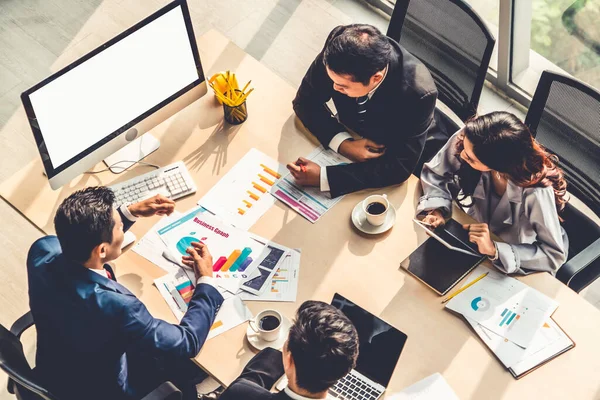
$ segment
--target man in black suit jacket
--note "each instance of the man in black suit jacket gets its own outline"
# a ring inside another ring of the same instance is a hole
[[[355,366],[359,348],[358,335],[355,328],[350,321],[341,311],[330,305],[319,301],[307,301],[300,306],[282,353],[270,348],[263,350],[250,361],[238,379],[221,395],[220,400],[255,400],[272,399],[285,400],[326,399],[329,388],[338,380],[344,376]],[[289,385],[278,394],[269,392],[273,385],[285,372]]]
[[[435,84],[427,68],[416,58],[372,25],[358,25],[338,26],[330,33],[323,50],[317,57],[308,70],[293,102],[295,112],[306,128],[313,133],[325,148],[330,147],[355,163],[323,168],[303,158],[287,165],[295,179],[302,185],[320,187],[322,191],[329,191],[333,197],[367,188],[383,187],[401,183],[409,177],[416,165],[423,150],[428,132],[434,131],[434,112],[437,95]],[[324,104],[332,100],[337,110],[337,116]],[[357,139],[351,136],[350,131],[361,138]]]

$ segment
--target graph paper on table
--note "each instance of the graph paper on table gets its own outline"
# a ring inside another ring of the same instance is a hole
[[[313,223],[317,221],[320,217],[341,200],[343,196],[331,199],[329,192],[321,192],[319,188],[311,187],[303,187],[297,184],[291,174],[287,174],[279,181],[275,184],[271,193],[280,200],[304,217]],[[311,160],[321,166],[329,166],[346,164],[351,162],[350,160],[330,149],[326,149],[321,146],[309,154],[306,158]]]
[[[251,278],[256,271],[256,261],[265,249],[265,245],[252,239],[247,232],[238,229],[226,224],[218,218],[202,211],[202,206],[189,212],[182,217],[156,232],[174,257],[179,257],[187,255],[186,250],[190,247],[192,242],[201,242],[208,246],[214,260],[213,269],[213,275],[218,285],[233,293],[238,290],[241,280]]]
[[[200,199],[197,203],[218,216],[226,222],[240,229],[247,230],[277,201],[270,193],[271,189],[286,171],[285,167],[263,153],[253,148],[232,167],[207,194]]]
[[[447,303],[446,307],[480,324],[484,327],[526,349],[534,338],[536,333],[558,307],[558,303],[545,295],[514,278],[509,277],[499,272],[482,267],[478,267],[470,274],[470,279],[474,279],[483,272],[489,272],[486,277],[457,295]]]
[[[285,258],[274,275],[267,289],[259,295],[255,295],[247,292],[242,291],[239,295],[242,299],[249,301],[268,301],[291,302],[295,302],[297,298],[299,275],[301,253],[299,249],[294,249],[287,253]]]

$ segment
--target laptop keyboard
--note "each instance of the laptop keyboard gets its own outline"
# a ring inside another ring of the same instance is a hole
[[[382,393],[382,391],[365,382],[351,373],[350,373],[338,381],[329,391],[330,397],[350,400],[376,400]]]

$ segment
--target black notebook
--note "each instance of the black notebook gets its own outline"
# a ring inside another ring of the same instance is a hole
[[[440,295],[444,295],[456,285],[459,281],[484,260],[486,256],[480,255],[475,245],[468,241],[468,231],[462,228],[462,225],[450,218],[444,227],[439,227],[434,230],[436,234],[455,247],[459,247],[469,252],[476,254],[476,256],[449,249],[433,237],[430,237],[423,243],[407,258],[401,262],[400,266],[421,281]]]

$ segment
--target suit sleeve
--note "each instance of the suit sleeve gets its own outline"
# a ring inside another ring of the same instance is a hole
[[[134,222],[127,218],[120,209],[121,208],[117,208],[118,213],[119,213],[123,223],[123,231],[125,232],[129,230],[134,223]]]
[[[324,62],[324,48],[310,66],[302,81],[296,96],[293,102],[293,107],[296,114],[307,129],[314,135],[326,149],[330,142],[335,135],[346,130],[330,112],[325,103],[331,99],[333,92],[333,83],[327,74]],[[326,41],[325,47],[332,38],[338,35],[343,29],[343,27],[336,27],[330,34]]]
[[[335,197],[367,188],[378,188],[402,183],[409,178],[417,164],[424,147],[428,130],[434,122],[434,111],[437,96],[436,92],[428,93],[417,100],[413,117],[410,121],[398,122],[401,132],[396,134],[389,132],[392,139],[387,145],[385,155],[365,162],[327,167],[327,174],[331,190],[331,196]]]
[[[126,336],[133,347],[137,350],[159,353],[176,357],[191,358],[197,355],[205,341],[215,317],[223,301],[223,297],[213,286],[206,284],[199,284],[196,288],[187,310],[179,325],[175,325],[152,317],[142,302],[133,297],[130,303],[125,305],[125,315],[124,328]]]
[[[555,275],[558,269],[567,261],[567,250],[565,246],[565,241],[556,209],[553,190],[550,186],[542,189],[536,189],[524,199],[525,215],[529,220],[536,234],[536,240],[532,243],[523,243],[513,244],[497,242],[499,259],[493,263],[498,268],[506,273],[528,274],[532,272],[543,271]]]
[[[264,394],[269,392],[277,380],[284,374],[284,370],[281,351],[270,348],[266,348],[259,353],[250,360],[242,373],[229,387],[221,396],[220,400],[264,398]]]

